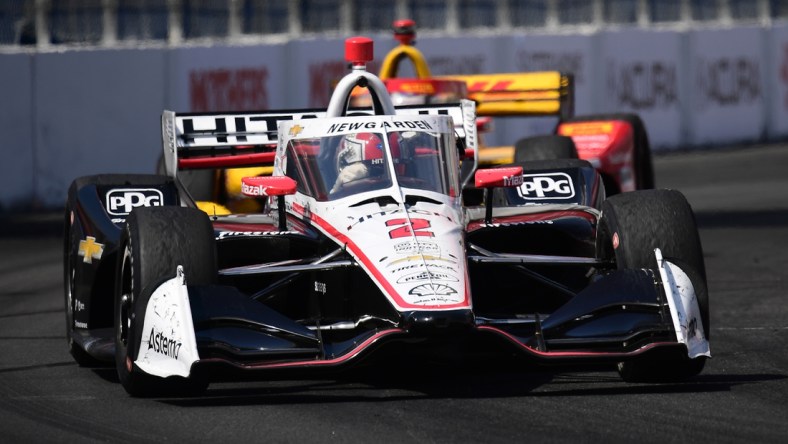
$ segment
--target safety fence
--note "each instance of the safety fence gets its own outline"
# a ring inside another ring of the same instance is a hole
[[[551,32],[629,26],[644,28],[667,27],[690,27],[700,23],[721,25],[766,24],[773,20],[788,17],[788,0],[4,0],[0,5],[0,46],[31,46],[44,49],[54,46],[110,46],[151,43],[175,45],[209,41],[229,43],[278,37],[300,38],[306,35],[321,36],[344,35],[359,32],[376,32],[388,29],[394,18],[412,17],[427,35],[457,36],[469,32],[497,32],[546,30]]]

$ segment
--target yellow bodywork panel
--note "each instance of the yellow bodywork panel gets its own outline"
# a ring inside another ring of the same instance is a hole
[[[514,161],[514,146],[499,146],[497,147],[484,147],[479,150],[479,158],[478,160],[480,165],[495,165],[513,163]]]
[[[224,206],[214,202],[204,201],[197,201],[196,204],[199,209],[204,212],[210,216],[219,216],[232,214],[230,210]]]
[[[558,115],[567,110],[563,109],[571,105],[571,80],[569,76],[556,71],[547,71],[543,72],[512,73],[500,74],[452,76],[442,76],[438,78],[465,81],[468,87],[469,97],[477,102],[477,114],[483,116],[553,115]]]

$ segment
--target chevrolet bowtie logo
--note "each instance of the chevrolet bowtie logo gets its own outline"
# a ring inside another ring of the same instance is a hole
[[[91,264],[93,259],[100,260],[103,252],[104,246],[103,244],[95,242],[96,241],[95,237],[87,236],[86,240],[81,240],[79,244],[79,250],[78,252],[79,256],[83,257],[83,262],[86,263]]]
[[[302,132],[304,128],[297,124],[293,126],[292,126],[289,132],[290,135],[292,136],[296,136]]]

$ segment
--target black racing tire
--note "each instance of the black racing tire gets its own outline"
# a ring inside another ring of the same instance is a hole
[[[612,120],[626,121],[633,128],[634,136],[634,157],[636,189],[640,190],[647,189],[653,189],[655,185],[652,157],[652,153],[648,136],[645,126],[641,118],[637,114],[625,113],[615,113],[611,114],[602,114],[586,116],[578,116],[565,120],[565,122],[607,121]]]
[[[515,143],[514,154],[514,163],[538,160],[570,159],[577,159],[578,157],[576,146],[570,137],[555,135],[543,135],[520,139]]]
[[[663,257],[680,266],[689,276],[696,294],[706,338],[710,333],[709,300],[702,248],[693,212],[685,197],[680,192],[673,190],[644,190],[612,196],[602,204],[602,214],[598,228],[597,245],[599,258],[614,258],[618,269],[646,268],[658,273],[653,250],[660,247]],[[653,355],[618,363],[618,369],[621,376],[627,382],[673,382],[693,377],[701,372],[705,364],[706,357],[689,359],[685,352],[680,354],[670,353]]]
[[[207,215],[200,210],[183,207],[136,208],[128,217],[121,235],[117,271],[117,282],[115,294],[115,363],[119,379],[124,388],[131,396],[142,397],[179,395],[192,396],[204,392],[208,385],[208,381],[197,377],[183,378],[179,377],[161,378],[144,373],[133,363],[142,340],[141,336],[144,319],[145,305],[153,290],[162,282],[175,276],[177,265],[183,266],[187,281],[191,285],[207,285],[215,283],[217,278],[216,248],[213,229]]]
[[[72,234],[73,227],[71,221],[71,208],[67,205],[65,212],[64,235],[64,256],[63,260],[64,268],[64,296],[65,308],[66,336],[68,351],[77,364],[81,367],[106,367],[107,363],[97,359],[90,355],[80,345],[76,343],[73,336],[74,322],[74,290],[75,268],[72,255],[73,247],[73,242],[79,240]]]

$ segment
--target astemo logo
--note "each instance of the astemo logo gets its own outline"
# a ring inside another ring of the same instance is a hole
[[[517,189],[520,196],[525,199],[532,200],[565,199],[572,199],[575,195],[575,190],[571,179],[569,175],[565,173],[546,173],[542,174],[523,175],[523,184]]]
[[[109,214],[114,215],[127,215],[135,208],[140,207],[163,206],[164,202],[163,193],[157,189],[112,189],[106,195],[106,207]]]

